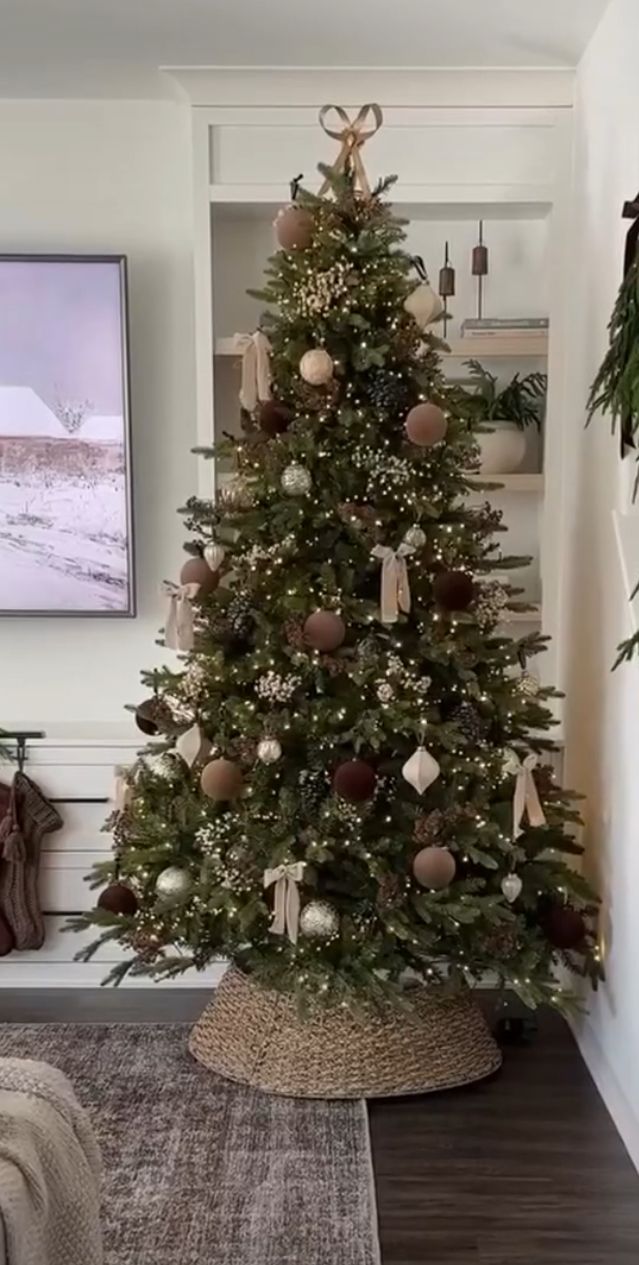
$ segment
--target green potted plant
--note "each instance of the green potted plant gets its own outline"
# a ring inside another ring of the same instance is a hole
[[[516,471],[523,460],[526,445],[525,431],[528,426],[540,427],[547,389],[547,375],[536,371],[521,378],[517,372],[508,384],[500,391],[497,378],[476,359],[465,361],[473,386],[463,392],[469,421],[478,428],[476,436],[480,451],[480,471],[487,474],[504,474]]]

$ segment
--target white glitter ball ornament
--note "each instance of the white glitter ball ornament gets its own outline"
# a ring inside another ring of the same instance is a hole
[[[426,533],[416,524],[409,528],[405,534],[404,539],[405,544],[415,549],[421,549],[426,543]]]
[[[297,462],[293,462],[284,469],[281,476],[281,486],[286,495],[293,496],[302,496],[307,495],[310,490],[312,482],[310,474],[306,468]]]
[[[305,352],[301,359],[299,367],[301,376],[309,385],[318,386],[326,385],[333,378],[334,366],[331,356],[321,347]]]
[[[192,887],[192,880],[189,872],[176,866],[170,866],[161,872],[156,881],[155,887],[157,895],[167,902],[176,902],[185,900],[190,894]]]
[[[310,939],[324,940],[329,939],[337,935],[339,930],[339,917],[337,911],[329,902],[321,900],[314,900],[305,905],[301,912],[299,925],[301,933],[306,937]]]
[[[274,738],[264,738],[258,743],[257,750],[257,757],[263,763],[268,765],[276,762],[281,758],[282,750],[280,742]]]

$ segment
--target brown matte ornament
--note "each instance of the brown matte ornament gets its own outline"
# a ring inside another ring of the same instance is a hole
[[[197,583],[200,587],[199,592],[204,595],[212,593],[217,587],[220,580],[219,571],[212,571],[203,557],[193,557],[184,563],[180,572],[180,584]]]
[[[258,420],[260,428],[271,437],[281,434],[288,428],[293,416],[291,410],[281,403],[275,400],[261,401],[258,408]]]
[[[433,581],[433,594],[436,601],[442,609],[450,611],[463,611],[472,603],[475,593],[474,583],[471,576],[461,571],[440,572]]]
[[[424,402],[413,407],[408,414],[405,421],[405,432],[410,442],[419,447],[429,447],[442,441],[446,435],[448,423],[443,410],[437,405],[431,402]]]
[[[307,644],[317,651],[328,653],[337,649],[344,641],[346,634],[346,628],[343,620],[338,613],[328,610],[317,610],[306,619],[304,626],[304,638]]]
[[[365,761],[358,759],[352,759],[339,765],[335,771],[332,784],[335,793],[348,802],[353,803],[360,803],[369,800],[374,794],[376,783],[376,775],[374,769]]]
[[[0,957],[7,956],[15,947],[15,938],[11,928],[4,916],[0,912]]]
[[[413,861],[413,873],[417,881],[423,886],[433,890],[440,890],[448,886],[455,877],[456,869],[456,862],[450,851],[446,847],[429,846],[418,852]]]
[[[134,893],[129,887],[117,881],[109,886],[100,893],[97,902],[98,908],[114,914],[132,916],[137,912],[138,902]]]
[[[541,924],[547,938],[554,947],[565,950],[577,948],[583,941],[586,933],[586,926],[582,915],[576,910],[569,906],[555,905],[544,911],[541,920]]]
[[[202,770],[200,781],[202,790],[207,797],[218,802],[233,800],[240,795],[243,785],[243,776],[240,767],[232,761],[225,758],[217,758],[207,763]]]
[[[312,240],[314,228],[314,220],[309,211],[293,204],[283,208],[278,212],[274,224],[278,244],[285,250],[303,250],[309,247]]]

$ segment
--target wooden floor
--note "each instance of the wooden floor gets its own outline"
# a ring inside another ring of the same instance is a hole
[[[531,1046],[505,1049],[504,1068],[495,1078],[475,1087],[417,1099],[387,1100],[370,1104],[370,1121],[377,1189],[383,1265],[631,1265],[639,1263],[639,1178],[592,1083],[565,1023],[553,1014],[541,1019],[539,1034]]]
[[[383,1265],[639,1265],[639,1180],[575,1047],[567,1026],[553,1014],[541,1019],[539,1035],[529,1047],[507,1047],[503,1071],[495,1078],[472,1088],[428,1097],[381,1101],[369,1104]],[[16,992],[0,990],[0,1021],[141,1022],[189,1022],[201,1012],[205,998],[200,990],[153,990]]]

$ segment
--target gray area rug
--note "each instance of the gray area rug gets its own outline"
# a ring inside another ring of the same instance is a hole
[[[0,1024],[0,1055],[42,1059],[64,1070],[92,1118],[102,1150],[105,1171],[104,1190],[105,1265],[379,1265],[375,1204],[365,1103],[292,1100],[269,1096],[218,1078],[196,1064],[187,1051],[187,1025]]]

